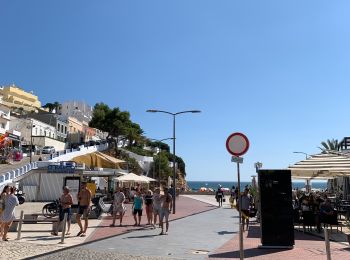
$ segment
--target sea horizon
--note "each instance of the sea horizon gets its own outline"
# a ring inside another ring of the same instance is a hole
[[[201,187],[210,188],[215,190],[220,185],[224,188],[232,188],[232,186],[236,186],[238,185],[237,181],[187,181],[187,184],[191,190],[196,191],[200,189]],[[327,182],[321,182],[317,181],[319,182],[311,182],[311,187],[316,189],[325,190],[327,187]],[[292,181],[292,188],[294,189],[298,188],[299,189],[305,188],[305,184],[307,184],[303,181]],[[244,189],[244,187],[249,186],[253,183],[250,181],[241,181],[240,186],[240,190]]]

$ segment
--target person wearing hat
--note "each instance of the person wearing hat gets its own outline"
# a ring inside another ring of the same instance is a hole
[[[59,227],[64,219],[64,216],[67,212],[67,230],[66,235],[70,235],[71,217],[71,206],[73,203],[73,198],[71,194],[70,195],[70,190],[68,186],[65,186],[63,189],[63,193],[60,198],[60,204],[59,217],[59,221],[56,226],[54,232],[53,230],[52,235],[57,236]]]

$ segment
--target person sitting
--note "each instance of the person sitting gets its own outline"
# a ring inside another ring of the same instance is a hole
[[[318,221],[317,225],[317,229],[320,233],[321,229],[321,223],[331,223],[331,221],[335,214],[334,209],[331,204],[331,201],[328,199],[326,199],[326,201],[320,205]]]

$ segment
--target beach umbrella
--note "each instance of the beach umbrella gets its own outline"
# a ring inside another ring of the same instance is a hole
[[[335,152],[330,152],[328,153],[324,153],[313,155],[306,159],[296,163],[288,167],[291,171],[293,178],[298,179],[331,179],[337,177],[350,176],[350,155],[345,153]]]
[[[141,177],[145,178],[144,179],[149,181],[150,182],[154,182],[158,180],[151,178],[147,176],[142,175]]]

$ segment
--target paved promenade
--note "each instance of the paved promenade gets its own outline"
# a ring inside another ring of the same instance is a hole
[[[29,235],[27,239],[19,242],[13,241],[0,243],[0,259],[107,259],[194,259],[239,259],[238,240],[238,215],[237,211],[230,209],[227,202],[223,208],[217,208],[213,196],[196,195],[194,196],[181,196],[177,202],[177,214],[172,216],[168,235],[159,235],[160,228],[152,229],[146,225],[136,228],[132,226],[133,222],[129,207],[125,220],[126,226],[110,228],[111,218],[106,216],[99,222],[94,222],[85,241],[75,237],[66,239],[66,245],[58,245],[59,239],[41,233]],[[323,239],[301,232],[295,231],[295,248],[291,250],[277,250],[257,249],[260,242],[260,233],[258,224],[252,223],[249,231],[244,233],[244,247],[245,259],[258,259],[285,260],[294,259],[321,260],[326,259],[325,245]],[[331,242],[332,259],[350,259],[350,248],[347,242]],[[86,242],[80,245],[74,241]],[[145,215],[141,223],[146,223]]]

